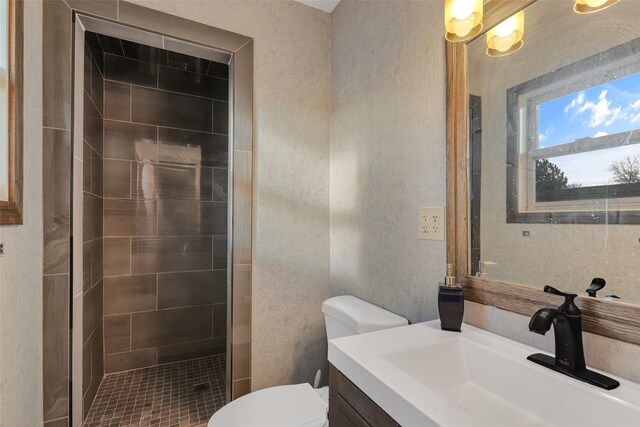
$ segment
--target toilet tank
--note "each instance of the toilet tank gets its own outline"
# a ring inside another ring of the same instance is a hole
[[[330,298],[323,303],[322,308],[325,318],[327,338],[329,340],[341,337],[407,325],[408,321],[404,318],[381,308],[349,295],[343,295]]]

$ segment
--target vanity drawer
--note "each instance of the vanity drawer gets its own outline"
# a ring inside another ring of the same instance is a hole
[[[400,427],[397,423],[363,392],[339,371],[334,366],[330,364],[329,371],[330,396],[329,403],[329,426],[334,427]]]

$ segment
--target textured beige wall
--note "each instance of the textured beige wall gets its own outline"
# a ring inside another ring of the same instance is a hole
[[[254,112],[254,247],[252,303],[252,390],[287,383],[312,381],[316,369],[323,368],[326,362],[326,343],[321,304],[329,295],[329,154],[330,86],[330,15],[291,1],[153,1],[135,0],[138,4],[254,38]]]
[[[331,294],[351,294],[402,315],[414,322],[436,318],[437,286],[445,274],[445,242],[418,240],[418,207],[445,204],[445,48],[442,29],[443,13],[442,3],[434,1],[368,2],[343,0],[332,13],[332,104],[331,143]]]
[[[39,1],[26,1],[24,5],[25,25],[24,58],[24,79],[25,83],[24,100],[24,226],[0,226],[0,242],[5,243],[5,255],[0,256],[0,426],[31,427],[42,424],[42,264],[42,107],[42,7]]]
[[[499,264],[488,269],[490,277],[541,287],[548,284],[583,294],[593,277],[604,277],[608,284],[603,293],[615,293],[629,302],[640,303],[640,279],[637,273],[637,266],[640,261],[640,228],[636,225],[580,225],[506,224],[506,90],[511,87],[639,37],[640,8],[635,0],[623,0],[605,13],[590,15],[576,15],[570,6],[547,1],[534,4],[525,11],[526,31],[524,47],[516,54],[503,58],[490,58],[485,53],[485,38],[474,41],[468,50],[470,93],[482,97],[482,130],[481,259]],[[530,237],[522,237],[522,230],[530,231]]]

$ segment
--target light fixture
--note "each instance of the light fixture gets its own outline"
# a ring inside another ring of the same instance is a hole
[[[480,33],[482,29],[483,7],[483,0],[445,0],[445,24],[446,32],[445,37],[448,41],[457,42],[465,41],[474,37]]]
[[[587,14],[596,12],[607,8],[618,2],[618,0],[575,0],[574,11],[579,14]]]
[[[524,25],[524,10],[512,16],[499,24],[487,32],[487,49],[486,53],[490,56],[496,57],[505,56],[513,53],[520,49],[523,45]]]

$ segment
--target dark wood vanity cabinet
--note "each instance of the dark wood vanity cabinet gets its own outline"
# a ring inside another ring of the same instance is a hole
[[[330,364],[329,367],[329,389],[330,393],[329,402],[329,423],[330,427],[399,427],[399,424],[396,422],[363,392],[356,386],[336,368]]]

